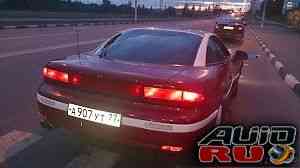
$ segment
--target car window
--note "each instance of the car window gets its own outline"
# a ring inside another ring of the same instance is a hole
[[[164,30],[138,29],[137,30],[133,30],[124,33],[115,39],[110,44],[106,45],[105,50],[105,57],[111,59],[116,59],[131,62],[135,62],[167,65],[171,64],[182,65],[193,65],[199,47],[202,40],[201,36],[189,33],[181,32],[170,31]]]
[[[227,54],[225,49],[225,52],[222,48],[222,46],[219,46],[218,42],[213,38],[210,38],[208,42],[206,57],[206,64],[212,64],[223,63],[226,59],[228,52]]]
[[[214,36],[211,37],[211,38],[217,45],[220,51],[225,57],[229,57],[230,55],[230,54],[228,50],[225,46],[223,42],[218,38]]]

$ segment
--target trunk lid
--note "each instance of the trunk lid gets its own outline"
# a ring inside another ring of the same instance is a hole
[[[177,81],[179,80],[174,81],[175,76],[183,72],[188,67],[182,66],[177,66],[159,65],[136,63],[132,63],[121,61],[114,60],[100,59],[94,56],[84,56],[80,59],[66,60],[56,61],[50,62],[47,67],[66,72],[72,75],[73,74],[79,75],[80,79],[80,84],[77,86],[69,86],[72,87],[77,87],[83,90],[104,94],[110,96],[133,98],[132,94],[135,94],[137,86],[141,85],[145,86],[174,87],[180,86],[183,84]]]

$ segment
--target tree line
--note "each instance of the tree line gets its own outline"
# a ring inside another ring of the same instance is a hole
[[[134,12],[134,4],[131,4],[131,0],[126,4],[117,5],[110,2],[110,0],[102,0],[102,4],[92,3],[83,3],[82,1],[62,0],[0,0],[0,9],[14,10],[18,10],[41,11],[65,11],[88,12],[112,13],[128,14]],[[146,7],[140,4],[138,6],[138,10],[140,14],[146,15],[150,14],[157,13],[157,11],[151,7]],[[169,7],[162,12],[162,14],[172,15],[171,16],[176,14],[175,8]]]

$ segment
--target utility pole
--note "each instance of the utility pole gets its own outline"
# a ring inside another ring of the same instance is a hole
[[[251,3],[251,11],[252,19],[252,23],[254,23],[256,18],[256,0],[252,0]]]
[[[162,11],[163,10],[164,2],[163,0],[160,0],[160,10]]]
[[[136,23],[138,18],[137,17],[137,0],[135,0],[135,4],[134,15],[134,22]]]
[[[264,2],[263,7],[263,11],[262,15],[261,28],[265,27],[264,26],[265,19],[266,15],[266,9],[268,0],[264,0],[263,4]]]

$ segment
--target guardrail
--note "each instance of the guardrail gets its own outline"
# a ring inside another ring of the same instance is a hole
[[[126,18],[119,19],[121,18],[109,19],[93,19],[95,18],[87,19],[65,19],[47,18],[43,19],[37,18],[32,18],[16,19],[6,18],[8,19],[2,18],[0,20],[0,29],[8,29],[29,28],[37,28],[54,27],[58,27],[79,26],[84,26],[101,25],[105,25],[124,24],[128,24],[141,23],[148,22],[167,21],[171,21],[188,20],[195,19],[197,18],[177,17],[175,18],[144,18],[138,19],[136,23],[132,18]],[[203,15],[205,16],[201,16],[201,18],[206,17],[210,17],[214,15]]]

